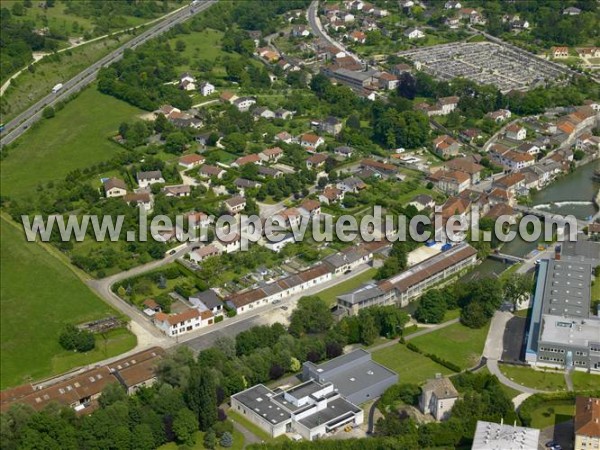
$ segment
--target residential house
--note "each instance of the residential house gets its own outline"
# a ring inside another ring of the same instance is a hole
[[[400,64],[395,64],[390,70],[390,72],[398,77],[402,75],[404,73],[411,73],[413,68],[410,65],[402,63],[398,63]]]
[[[366,42],[366,35],[364,32],[360,31],[354,31],[348,35],[348,39],[349,39],[354,42],[358,43],[363,44]]]
[[[366,183],[361,179],[357,177],[349,177],[337,183],[337,188],[346,193],[350,192],[356,194],[367,187]]]
[[[404,32],[404,36],[411,40],[414,39],[418,39],[423,38],[425,37],[425,33],[421,30],[417,28],[411,27],[413,28],[409,28]]]
[[[444,6],[445,9],[460,9],[462,8],[462,4],[458,1],[450,0],[445,3]]]
[[[277,163],[277,162],[283,155],[283,150],[279,147],[272,147],[274,148],[270,148],[266,149],[259,153],[260,158],[265,162],[270,163]]]
[[[376,78],[378,79],[379,83],[379,87],[386,90],[393,90],[397,88],[399,81],[397,76],[393,74],[385,72],[381,72]]]
[[[321,137],[311,133],[306,133],[301,135],[299,141],[300,145],[310,151],[314,151],[316,149],[321,145],[325,143],[324,139]]]
[[[467,174],[463,172],[455,170],[450,171],[440,170],[429,176],[429,178],[434,184],[435,182],[437,188],[447,194],[456,195],[465,190],[471,186],[471,177]]]
[[[220,98],[221,102],[226,103],[233,104],[233,100],[234,102],[238,97],[236,94],[229,91],[225,91],[221,93]]]
[[[111,178],[104,180],[103,185],[106,198],[122,197],[127,194],[127,187],[126,183],[122,180],[117,178]]]
[[[293,228],[297,226],[302,220],[302,216],[298,209],[292,207],[286,209],[279,213],[279,216],[285,221],[285,225]]]
[[[398,172],[398,168],[394,165],[367,158],[360,161],[360,167],[363,169],[367,168],[379,173],[383,176],[389,177],[390,176],[395,176]]]
[[[161,183],[165,183],[165,179],[164,179],[160,170],[155,171],[138,172],[136,175],[137,182],[140,188],[145,188],[153,184]]]
[[[205,164],[200,167],[199,172],[199,176],[203,178],[214,178],[221,179],[226,172],[225,170],[217,166]]]
[[[189,255],[191,262],[199,263],[204,260],[210,257],[218,256],[222,254],[222,250],[221,247],[214,244],[211,244],[204,246],[192,251]]]
[[[241,112],[245,112],[249,111],[250,107],[255,104],[256,104],[256,99],[252,97],[240,97],[233,100],[232,104]]]
[[[294,142],[294,137],[286,131],[283,131],[279,133],[273,138],[277,141],[280,141],[289,144]]]
[[[275,178],[279,178],[283,176],[283,172],[279,170],[272,167],[262,166],[258,166],[258,174],[265,177]]]
[[[413,206],[419,211],[426,209],[433,209],[435,206],[435,200],[431,196],[424,194],[419,194],[411,200],[408,204]]]
[[[168,117],[169,122],[175,126],[179,128],[188,128],[188,127],[196,129],[203,127],[203,122],[199,119],[195,117],[190,114],[181,112],[172,112]]]
[[[196,81],[195,77],[194,77],[188,73],[185,73],[181,75],[179,85],[179,89],[190,91],[196,90]]]
[[[518,173],[511,173],[500,178],[496,180],[492,183],[492,188],[498,188],[503,190],[511,194],[515,194],[521,192],[525,187],[525,175]]]
[[[354,152],[354,148],[347,146],[339,146],[334,149],[334,154],[345,158],[350,158]]]
[[[564,46],[557,47],[555,46],[556,47],[551,47],[551,49],[550,53],[553,59],[561,59],[570,57],[569,56],[569,48]]]
[[[294,114],[294,112],[282,108],[278,108],[275,112],[275,118],[287,120],[292,118]]]
[[[563,10],[563,15],[569,15],[571,16],[578,15],[581,13],[581,9],[574,7],[570,6],[572,7],[568,7]]]
[[[600,448],[600,398],[596,397],[582,397],[578,396],[575,401],[575,443],[574,450],[588,450]]]
[[[189,185],[185,185],[177,185],[165,186],[162,190],[166,197],[179,197],[177,198],[185,197],[189,197],[191,193],[191,188]]]
[[[173,337],[192,331],[211,324],[214,322],[214,317],[211,311],[199,311],[199,310],[191,308],[181,313],[169,315],[161,312],[156,314],[153,320],[155,325],[168,336]]]
[[[532,143],[524,143],[520,145],[515,149],[519,152],[526,153],[530,155],[534,156],[540,153],[541,149],[536,145]]]
[[[438,421],[447,420],[450,416],[451,411],[459,396],[458,392],[449,378],[440,377],[429,381],[423,386],[419,401],[419,408],[423,414],[430,414]]]
[[[125,202],[129,204],[134,204],[141,209],[145,210],[147,212],[151,211],[153,207],[153,199],[150,193],[131,193],[122,197]]]
[[[190,155],[185,155],[179,158],[179,164],[187,169],[190,169],[199,166],[204,162],[205,158],[206,157],[196,154],[188,154]]]
[[[292,28],[291,33],[293,37],[306,37],[310,36],[311,32],[308,26],[304,25],[294,25]]]
[[[471,128],[467,129],[461,130],[459,134],[461,138],[469,142],[473,142],[474,140],[481,139],[482,137],[481,130],[480,130],[476,128]]]
[[[190,229],[196,230],[201,228],[205,228],[209,226],[210,222],[210,218],[206,213],[198,211],[193,211],[193,212],[186,213],[184,217],[187,221],[189,225]]]
[[[270,119],[275,118],[275,114],[273,111],[266,107],[260,107],[253,109],[252,114],[255,118],[256,121],[260,118]]]
[[[433,141],[434,152],[438,155],[447,158],[457,155],[461,147],[461,144],[453,138],[447,135],[441,135]]]
[[[224,314],[224,303],[213,289],[206,289],[208,290],[198,292],[194,294],[189,297],[189,301],[192,305],[192,306],[200,311],[210,311],[215,317]]]
[[[323,262],[330,270],[335,277],[349,272],[362,265],[370,262],[373,258],[373,249],[367,244],[359,244],[348,247],[337,253],[330,255],[323,260]]]
[[[289,233],[282,237],[279,233],[277,236],[268,236],[264,239],[259,240],[258,244],[263,246],[268,249],[277,253],[279,253],[286,245],[291,244],[296,242],[295,238],[293,233]]]
[[[260,154],[250,154],[238,158],[232,163],[231,164],[232,167],[240,168],[248,164],[250,164],[261,165],[263,161],[259,155]]]
[[[444,22],[445,25],[451,29],[457,29],[460,25],[460,18],[458,17],[447,17]]]
[[[243,178],[236,178],[233,183],[239,190],[239,192],[240,196],[245,197],[247,188],[248,189],[257,189],[261,187],[261,183]]]
[[[241,236],[236,233],[231,233],[226,236],[218,240],[215,245],[219,245],[225,253],[232,253],[241,250]]]
[[[319,195],[319,199],[321,203],[330,204],[338,202],[343,200],[344,196],[344,191],[335,187],[329,186],[324,189],[323,193]]]
[[[325,132],[331,134],[335,136],[341,132],[343,125],[342,121],[335,117],[329,116],[324,121],[320,121],[318,127],[320,131]]]
[[[328,158],[328,155],[324,153],[316,153],[307,158],[306,163],[308,169],[317,169],[323,167]]]
[[[512,171],[518,171],[534,164],[535,162],[535,157],[526,153],[522,153],[512,150],[501,144],[494,144],[490,149],[490,156],[494,162]]]
[[[247,203],[245,198],[240,196],[236,196],[231,198],[224,201],[224,205],[228,212],[232,214],[237,214],[241,212],[245,208]]]
[[[578,48],[577,51],[580,57],[584,59],[593,58],[600,58],[600,47],[587,47],[583,48]],[[595,104],[598,105],[598,103]]]
[[[321,214],[321,206],[320,201],[312,199],[306,199],[300,203],[300,209],[304,211],[311,219]]]
[[[486,117],[491,119],[492,120],[497,123],[503,122],[511,118],[512,114],[511,111],[505,109],[501,109],[486,114]]]
[[[479,183],[481,176],[481,172],[483,171],[484,167],[474,162],[470,158],[461,158],[453,159],[445,163],[445,167],[451,170],[459,171],[467,174],[470,176],[472,185]]]
[[[450,96],[448,97],[443,97],[438,100],[438,104],[442,110],[442,115],[446,115],[454,111],[458,105],[460,97],[456,96]]]
[[[212,95],[215,91],[215,86],[210,83],[211,82],[205,81],[200,84],[200,86],[199,90],[202,96],[207,96]]]

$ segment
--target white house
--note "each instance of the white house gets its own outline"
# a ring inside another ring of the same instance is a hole
[[[196,154],[188,154],[190,155],[185,155],[179,158],[179,162],[178,160],[179,165],[185,167],[186,169],[190,169],[196,167],[200,165],[204,162],[205,158],[203,156]]]
[[[417,28],[409,28],[404,32],[404,36],[405,36],[409,39],[418,39],[423,38],[425,37],[425,33],[419,29]]]
[[[462,8],[462,4],[460,2],[456,1],[447,1],[444,6],[445,9],[458,9]]]
[[[281,239],[271,240],[266,238],[258,241],[258,244],[274,252],[278,253],[288,244],[294,243],[295,241],[294,234],[290,233],[286,235]]]
[[[237,108],[239,111],[244,112],[248,111],[252,105],[256,104],[256,100],[254,98],[250,97],[239,97],[233,101],[233,103]]]
[[[200,311],[197,309],[189,309],[181,313],[170,315],[160,312],[155,315],[153,320],[155,325],[168,336],[172,337],[186,333],[214,323],[214,317],[212,312],[208,311]]]
[[[214,93],[215,91],[215,86],[208,82],[204,82],[200,84],[200,92],[202,96],[208,96]]]
[[[111,178],[104,181],[103,183],[105,194],[107,198],[120,197],[124,197],[127,193],[127,187],[124,181],[116,178]]]
[[[525,127],[522,126],[517,124],[510,124],[505,130],[507,138],[520,141],[525,139],[526,137],[526,131]]]
[[[304,133],[300,138],[300,145],[303,147],[314,149],[318,148],[321,145],[325,143],[324,139],[321,137],[311,133]]]
[[[223,252],[221,247],[214,244],[210,244],[192,251],[189,255],[191,261],[198,263],[210,257],[220,256]]]
[[[419,402],[420,411],[424,414],[431,414],[435,419],[439,421],[448,419],[451,411],[455,403],[458,399],[459,395],[449,378],[437,378],[427,382],[423,387]]]
[[[161,190],[164,192],[166,197],[175,197],[179,198],[184,197],[189,197],[191,193],[191,187],[188,185],[181,184],[183,185],[176,185],[166,186]]]
[[[135,175],[140,188],[145,188],[153,184],[161,183],[165,183],[165,179],[164,179],[160,170],[155,171],[139,172]]]
[[[228,212],[232,214],[236,214],[242,211],[246,206],[246,200],[244,197],[236,196],[224,201],[224,205],[228,211]]]
[[[122,197],[125,202],[129,204],[135,204],[138,208],[143,209],[147,212],[151,211],[153,207],[153,199],[150,193],[132,193],[126,195]]]
[[[180,79],[179,88],[183,90],[190,91],[196,90],[196,81],[195,77],[194,77],[188,73],[185,73],[181,75]]]

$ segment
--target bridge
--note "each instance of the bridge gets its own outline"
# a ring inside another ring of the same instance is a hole
[[[514,264],[527,261],[524,258],[506,254],[502,253],[492,253],[487,256],[491,259],[498,260],[504,263],[510,264]]]

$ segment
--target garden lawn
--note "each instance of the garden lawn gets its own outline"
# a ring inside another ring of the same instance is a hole
[[[547,391],[562,391],[566,390],[566,385],[563,372],[560,372],[535,370],[531,368],[500,364],[500,370],[511,380],[524,386]]]
[[[101,336],[97,336],[97,349],[85,354],[80,354],[66,351],[58,344],[58,337],[65,323],[75,324],[118,314],[90,291],[76,275],[57,258],[46,252],[39,244],[26,242],[21,232],[3,217],[1,221],[0,250],[1,255],[0,314],[1,335],[0,370],[0,388],[4,388],[57,374],[75,367],[120,354],[134,347],[136,342],[135,337],[124,330],[109,332],[106,349]]]
[[[131,120],[142,111],[121,101],[100,93],[93,85],[69,103],[51,119],[42,120],[20,138],[0,164],[0,179],[2,195],[15,198],[21,198],[31,195],[39,195],[36,191],[36,186],[55,180],[62,180],[71,171],[88,167],[102,161],[109,160],[124,149],[108,139],[115,135],[121,122]]]
[[[261,440],[265,442],[272,442],[287,441],[288,439],[285,435],[275,438],[271,437],[268,433],[241,415],[236,412],[229,410],[227,413],[229,418],[243,427],[253,434]]]
[[[591,294],[591,301],[600,300],[600,275],[599,277],[595,277],[594,283],[592,287]]]
[[[449,369],[436,363],[430,359],[420,354],[407,349],[405,345],[397,344],[375,351],[372,355],[374,360],[379,363],[398,373],[400,383],[412,383],[420,385],[426,382],[429,378],[434,378],[437,373],[448,375],[452,373]]]
[[[564,422],[573,418],[575,411],[575,404],[573,400],[563,399],[565,400],[549,400],[540,405],[531,412],[531,427],[540,429]]]
[[[445,360],[456,364],[463,369],[465,369],[475,366],[480,359],[486,340],[489,324],[480,329],[472,329],[458,323],[452,325],[412,339],[411,343],[415,345],[425,353],[434,354]]]
[[[574,371],[571,375],[575,391],[593,390],[600,391],[600,375],[596,374]]]
[[[372,280],[377,270],[373,268],[365,271],[356,276],[351,278],[344,282],[320,292],[317,295],[331,306],[335,305],[337,296],[348,293],[350,291],[357,288],[368,281]]]

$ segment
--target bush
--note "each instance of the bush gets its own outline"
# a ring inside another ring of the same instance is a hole
[[[223,447],[228,448],[232,446],[233,444],[233,437],[231,433],[229,432],[225,432],[222,436],[220,440],[220,445]]]
[[[234,427],[233,428],[233,423],[230,421],[225,420],[225,421],[216,422],[213,428],[217,436],[217,437],[221,438],[225,433],[233,433]]]
[[[55,117],[55,111],[53,107],[49,106],[43,109],[42,116],[44,119],[49,119]]]
[[[228,309],[227,312],[227,316],[230,318],[235,317],[237,315],[237,311],[234,309]]]
[[[216,317],[215,316],[214,323],[218,323],[224,320],[224,316],[221,315]]]
[[[67,350],[74,350],[78,352],[86,352],[95,348],[95,337],[90,331],[80,330],[72,324],[67,324],[59,337],[59,342],[61,346]]]

